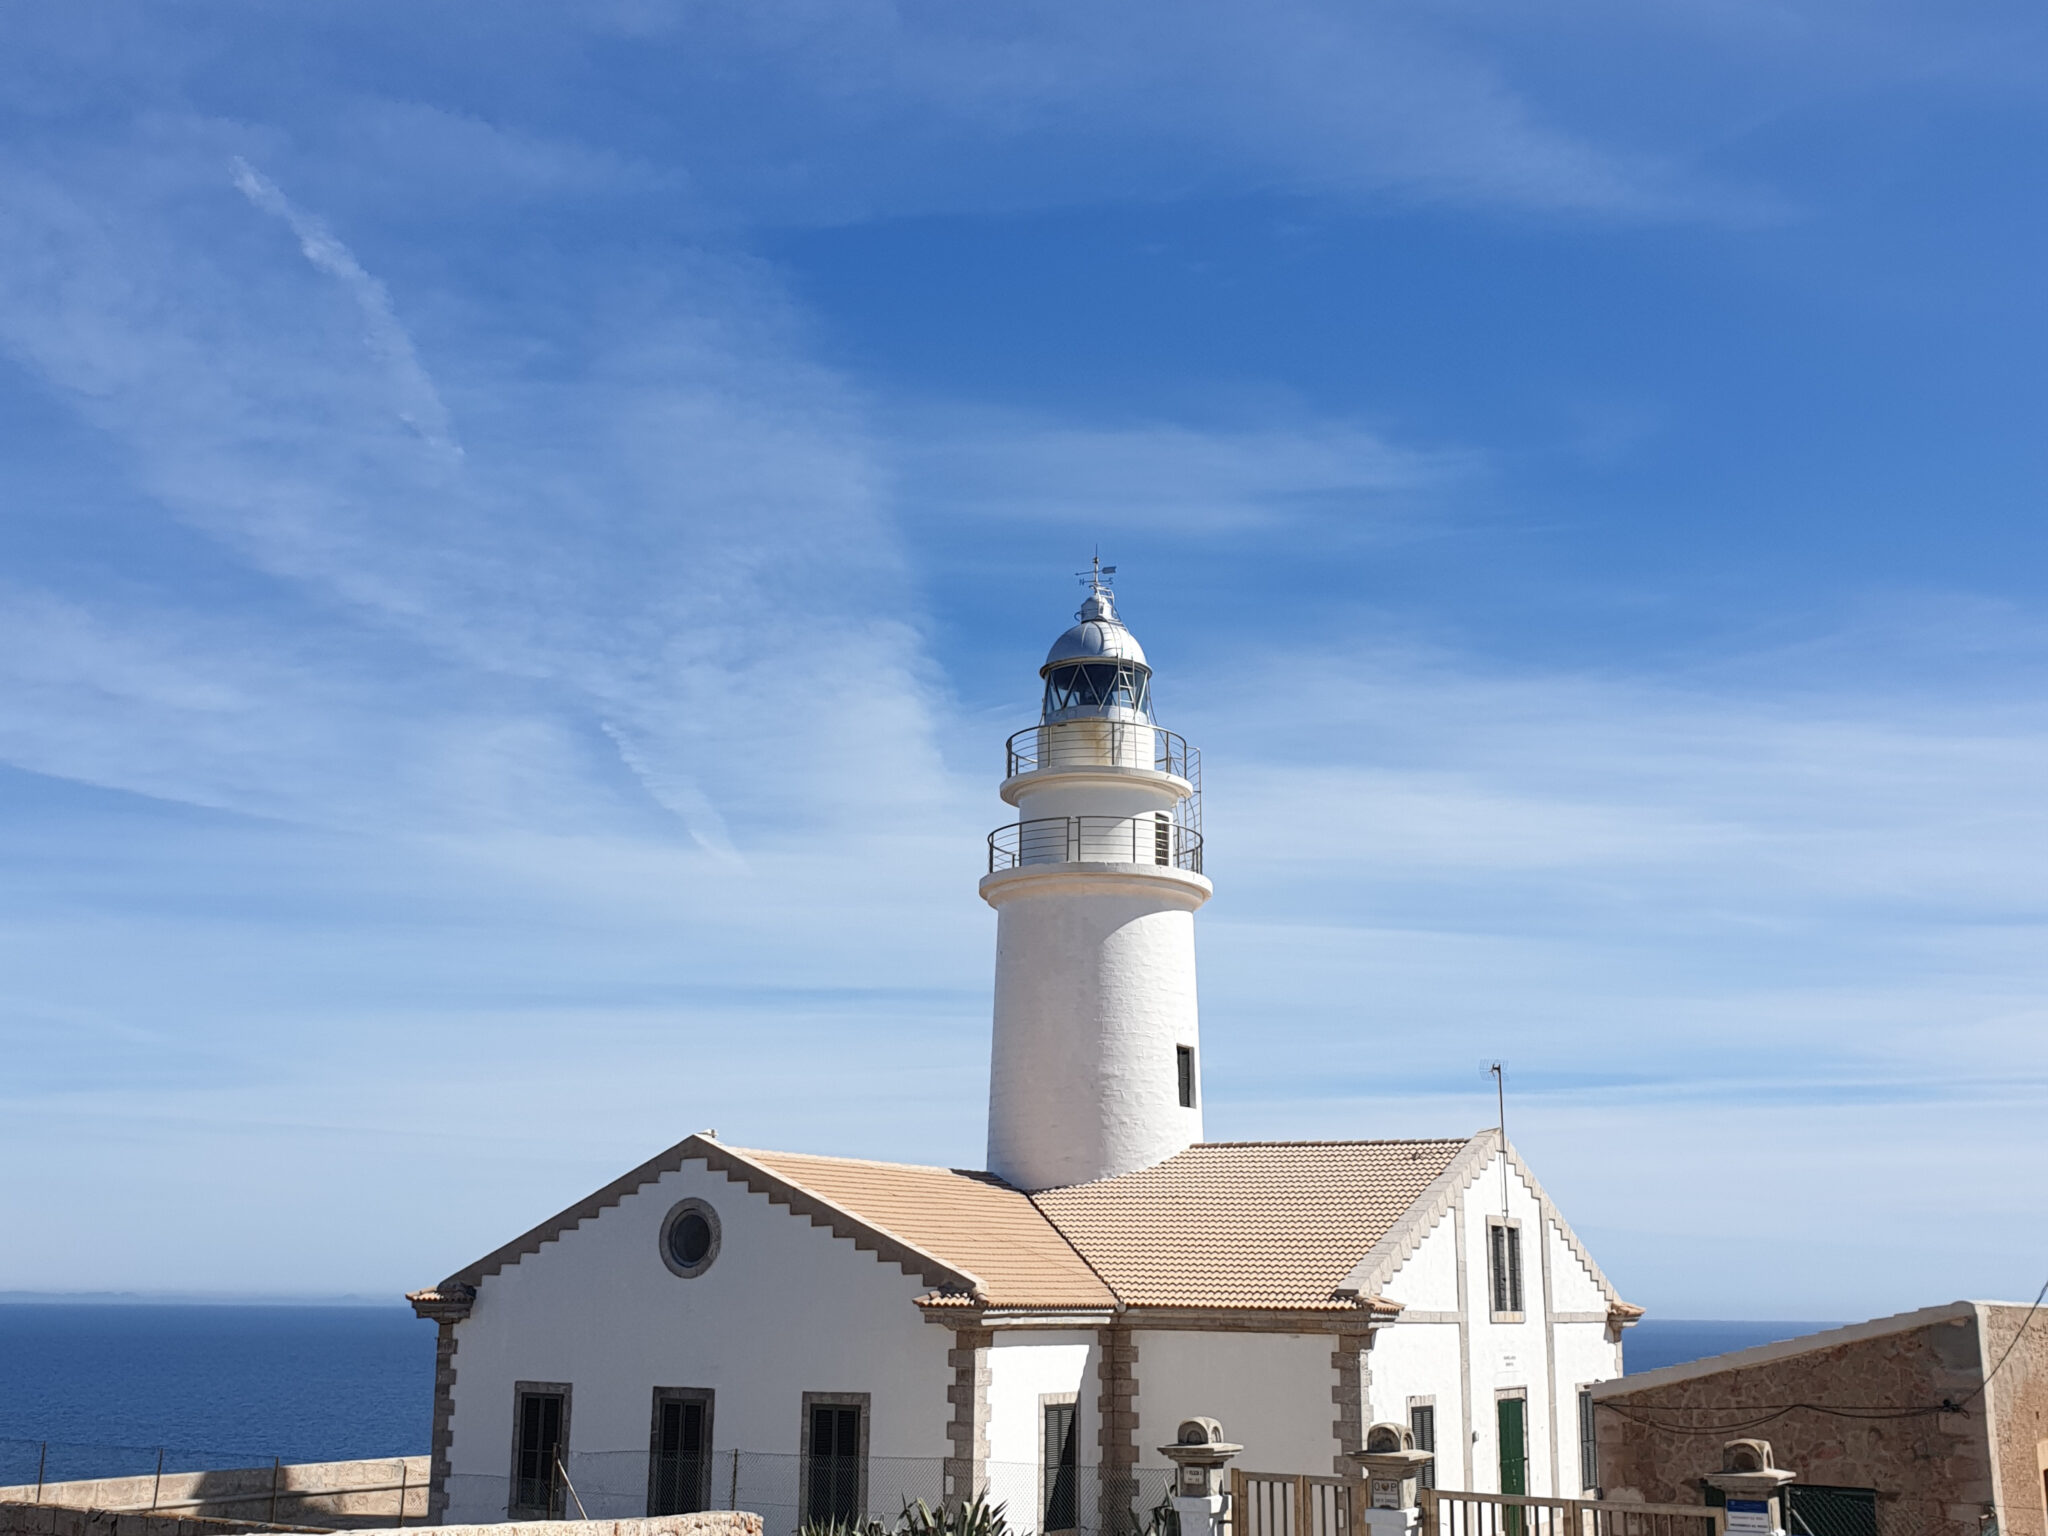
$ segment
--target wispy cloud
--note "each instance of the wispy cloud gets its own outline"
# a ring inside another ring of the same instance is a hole
[[[385,286],[363,269],[351,251],[318,220],[292,204],[274,183],[237,155],[229,164],[234,184],[254,206],[285,223],[297,238],[303,255],[317,269],[336,279],[354,300],[363,317],[366,346],[389,371],[396,395],[398,417],[431,445],[460,458],[462,453],[448,414],[405,329],[398,320]]]
[[[1399,443],[1359,422],[1290,416],[1284,424],[1199,427],[1172,420],[1097,426],[958,410],[913,413],[899,431],[900,468],[906,499],[994,520],[1083,528],[1119,527],[1217,536],[1292,525],[1343,526],[1364,539],[1395,537],[1417,525],[1420,507],[1484,474],[1484,456],[1466,450],[1420,448]]]
[[[18,192],[14,241],[0,243],[0,282],[13,297],[0,339],[131,457],[142,485],[231,559],[339,611],[328,620],[369,629],[405,684],[387,698],[396,711],[533,717],[567,740],[609,751],[651,802],[678,814],[708,846],[836,819],[872,796],[829,768],[817,745],[879,725],[868,751],[890,761],[888,798],[929,806],[933,763],[920,642],[901,616],[901,566],[875,498],[872,456],[842,385],[790,348],[783,302],[758,270],[702,252],[653,273],[616,274],[583,342],[591,360],[574,372],[505,371],[492,354],[510,338],[467,337],[439,387],[425,375],[386,289],[327,228],[242,161],[235,174],[243,195],[290,226],[309,265],[301,281],[258,246],[177,238],[193,204],[163,205],[160,185],[104,188],[97,203],[26,166],[0,167]],[[468,454],[457,454],[443,398],[452,380],[472,419]],[[176,753],[151,762],[149,792],[165,794]],[[349,306],[338,312],[307,285],[330,278]],[[585,769],[584,793],[601,801],[620,791]],[[394,387],[409,425],[384,427]],[[160,252],[139,266],[121,252]]]

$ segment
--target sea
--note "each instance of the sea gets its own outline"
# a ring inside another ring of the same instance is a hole
[[[0,1304],[0,1485],[59,1480],[142,1474],[161,1464],[168,1471],[423,1454],[430,1436],[435,1329],[398,1306],[96,1303],[25,1301]],[[1793,1337],[1833,1325],[1813,1322],[1695,1321],[1649,1318],[1627,1331],[1624,1358],[1629,1374]]]

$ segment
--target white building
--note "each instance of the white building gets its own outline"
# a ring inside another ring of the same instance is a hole
[[[581,1508],[594,1518],[727,1505],[759,1510],[777,1528],[987,1490],[1020,1530],[1121,1532],[1164,1496],[1168,1465],[1157,1449],[1192,1414],[1221,1418],[1250,1472],[1341,1478],[1372,1421],[1401,1420],[1436,1450],[1440,1486],[1574,1495],[1585,1489],[1585,1389],[1620,1374],[1620,1330],[1636,1318],[1498,1133],[1425,1141],[1203,1143],[1192,918],[1212,890],[1201,870],[1198,756],[1151,719],[1149,668],[1100,579],[1046,662],[1043,721],[1012,738],[1001,793],[1021,818],[993,835],[981,893],[999,913],[987,1173],[746,1149],[696,1134],[411,1301],[440,1327],[432,1453],[435,1518],[472,1522]]]

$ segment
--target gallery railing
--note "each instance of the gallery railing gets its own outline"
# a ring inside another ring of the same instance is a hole
[[[1147,769],[1170,774],[1198,785],[1200,755],[1178,734],[1155,725],[1111,720],[1078,719],[1031,726],[1012,735],[1006,745],[1006,776],[1070,768],[1103,767]]]
[[[990,873],[1026,866],[1075,862],[1150,865],[1200,873],[1203,867],[1201,834],[1161,813],[1131,817],[1087,816],[1035,818],[996,829],[988,837]]]

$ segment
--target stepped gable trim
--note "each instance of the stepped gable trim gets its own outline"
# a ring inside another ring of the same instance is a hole
[[[984,1293],[984,1282],[970,1272],[954,1266],[710,1138],[695,1133],[441,1282],[435,1290],[445,1293],[456,1287],[473,1288],[651,1183],[691,1161],[703,1161],[708,1168],[827,1229],[937,1289]]]
[[[1483,1172],[1498,1143],[1497,1133],[1490,1130],[1473,1135],[1445,1168],[1371,1250],[1353,1268],[1337,1286],[1337,1294],[1377,1295],[1441,1220],[1453,1211],[1458,1195]]]
[[[731,1148],[708,1140],[696,1155],[703,1156],[711,1168],[738,1183],[822,1227],[889,1262],[935,1289],[965,1291],[978,1298],[987,1294],[982,1278],[941,1258]],[[963,1177],[987,1179],[985,1175],[962,1174],[957,1170],[943,1170]]]
[[[1485,1171],[1503,1144],[1499,1130],[1488,1128],[1474,1134],[1436,1181],[1425,1191],[1388,1233],[1340,1284],[1339,1291],[1366,1294],[1381,1291],[1434,1228],[1451,1211],[1457,1197],[1472,1186]],[[1625,1302],[1565,1220],[1541,1184],[1510,1143],[1505,1149],[1510,1167],[1523,1179],[1549,1223],[1555,1227],[1571,1252],[1584,1265],[1609,1303],[1610,1320],[1629,1324],[1643,1315],[1642,1309]]]
[[[1609,1303],[1610,1321],[1632,1323],[1644,1315],[1644,1309],[1624,1301],[1592,1256],[1563,1218],[1536,1176],[1510,1144],[1507,1153],[1510,1164],[1526,1182],[1550,1222],[1557,1230],[1568,1248],[1586,1268]]]

